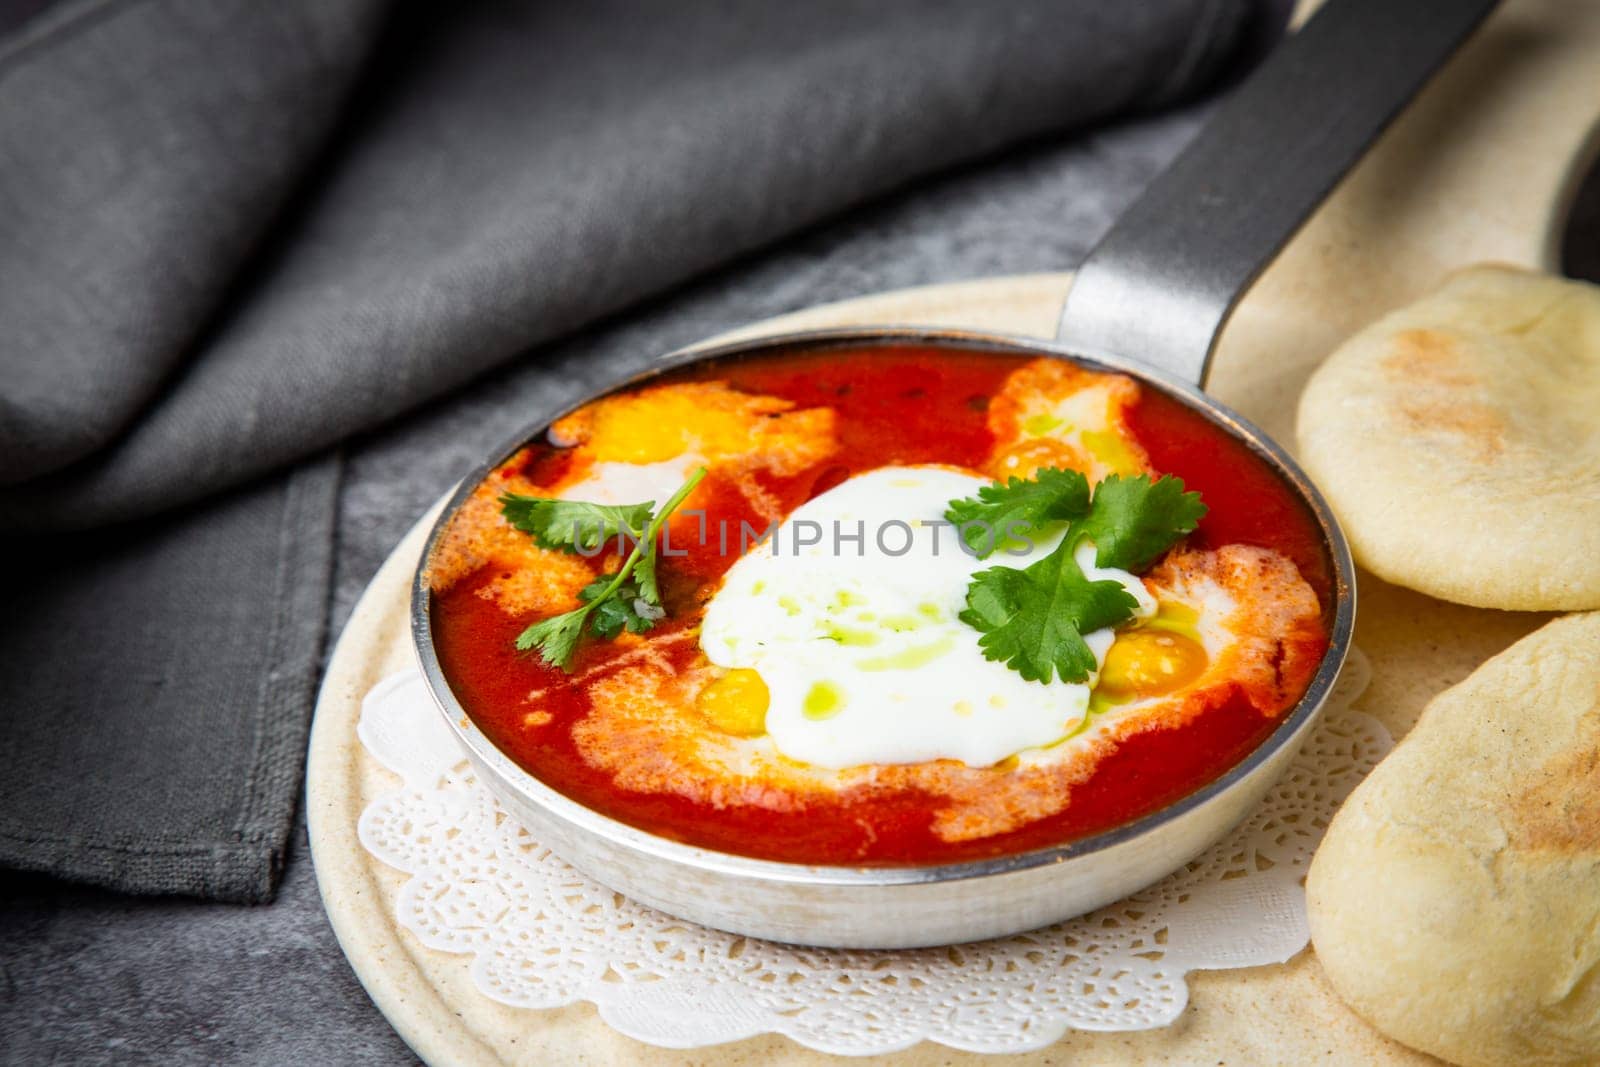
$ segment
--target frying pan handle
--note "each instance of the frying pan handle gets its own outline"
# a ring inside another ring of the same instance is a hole
[[[1231,93],[1196,138],[1121,217],[1077,271],[1058,330],[1058,341],[1083,355],[1113,354],[1135,359],[1185,381],[1203,385],[1218,336],[1240,296],[1415,93],[1494,7],[1497,0],[1329,0],[1303,28],[1288,37],[1242,85]]]

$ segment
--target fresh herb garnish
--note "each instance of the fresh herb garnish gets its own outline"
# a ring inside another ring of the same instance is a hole
[[[614,593],[604,599],[600,599],[606,591],[612,576],[602,576],[579,592],[579,600],[585,602],[597,601],[591,625],[592,632],[602,638],[611,638],[624,629],[632,633],[639,633],[649,630],[665,613],[654,593],[648,599],[636,581],[637,566],[634,577],[620,584]]]
[[[1208,510],[1197,492],[1186,492],[1183,480],[1170,475],[1151,480],[1147,474],[1126,478],[1113,474],[1096,485],[1091,511],[1073,532],[1096,545],[1096,565],[1138,572],[1145,570],[1179,538],[1194,530]]]
[[[539,546],[546,549],[574,550],[584,554],[597,552],[604,542],[623,533],[632,539],[639,537],[652,516],[653,501],[633,505],[617,506],[507,494],[500,498],[503,516],[516,528],[531,535]]]
[[[979,488],[977,497],[951,501],[944,517],[956,526],[963,540],[979,558],[984,558],[1028,528],[1036,529],[1047,523],[1080,518],[1089,511],[1091,490],[1085,476],[1074,469],[1041,468],[1030,481],[1012,476],[1009,481]]]
[[[582,606],[531,625],[515,639],[518,650],[537,650],[546,662],[568,672],[587,623],[594,636],[610,639],[625,629],[633,633],[648,631],[663,614],[656,576],[657,535],[667,519],[707,473],[704,467],[696,469],[657,513],[653,501],[633,505],[612,506],[508,494],[501,497],[502,513],[516,528],[530,534],[541,547],[588,555],[597,554],[604,542],[614,537],[631,541],[633,547],[616,573],[601,576],[578,593]]]
[[[1097,566],[1136,571],[1146,569],[1159,555],[1196,526],[1207,510],[1197,493],[1185,492],[1182,479],[1110,476],[1099,483],[1085,507],[1069,488],[1075,473],[1046,468],[1027,481],[1015,479],[980,490],[978,497],[952,501],[946,515],[952,522],[1068,522],[1065,536],[1050,554],[1023,569],[996,566],[975,574],[968,585],[967,607],[959,618],[982,633],[979,643],[988,659],[1002,661],[1027,679],[1047,683],[1057,676],[1067,682],[1084,682],[1097,666],[1083,634],[1129,620],[1138,603],[1116,580],[1089,580],[1072,556],[1083,540],[1094,541]],[[985,533],[987,544],[978,550],[981,558],[993,552],[999,539]]]
[[[1023,570],[998,566],[976,574],[969,585],[966,608],[959,619],[984,633],[979,642],[987,659],[1003,661],[1027,680],[1047,683],[1057,674],[1065,681],[1081,681],[1097,668],[1097,661],[1081,635],[1131,618],[1138,602],[1116,580],[1089,581],[1064,545]]]

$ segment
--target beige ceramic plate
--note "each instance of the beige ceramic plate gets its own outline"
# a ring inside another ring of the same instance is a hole
[[[1281,441],[1292,441],[1294,401],[1310,368],[1346,333],[1425,290],[1451,267],[1486,258],[1543,268],[1575,160],[1586,153],[1600,100],[1600,5],[1544,0],[1510,0],[1365,160],[1252,291],[1224,335],[1208,390]],[[654,1049],[612,1033],[587,1004],[547,1012],[506,1008],[477,994],[467,974],[470,958],[426,949],[393,922],[392,904],[404,877],[366,854],[356,839],[356,818],[371,799],[399,783],[362,751],[354,735],[361,697],[374,682],[411,662],[407,623],[409,583],[432,514],[423,517],[380,570],[358,605],[335,651],[318,703],[309,752],[307,799],[313,857],[329,918],[362,983],[403,1038],[432,1064],[799,1064],[829,1059],[774,1036],[689,1052]],[[1011,1058],[1026,1063],[1190,1063],[1321,1062],[1390,1064],[1434,1062],[1379,1037],[1338,1003],[1309,950],[1283,966],[1190,975],[1191,1004],[1180,1021],[1166,1030],[1129,1034],[1072,1033],[1052,1049]],[[1361,702],[1399,738],[1428,698],[1544,621],[1545,616],[1487,612],[1435,601],[1362,575],[1357,642],[1373,662],[1374,682]],[[1039,275],[912,290],[818,308],[753,327],[751,332],[870,323],[916,323],[968,326],[1049,337],[1069,280],[1067,275]],[[990,1063],[994,1060],[926,1044],[884,1059],[899,1064]]]

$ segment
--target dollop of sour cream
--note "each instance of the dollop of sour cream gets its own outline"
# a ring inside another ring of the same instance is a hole
[[[1005,665],[985,658],[975,630],[959,620],[973,573],[997,565],[1021,568],[1049,553],[1059,542],[1059,532],[1028,547],[1010,546],[980,561],[960,544],[957,532],[941,519],[950,500],[971,495],[990,480],[946,467],[886,467],[855,476],[798,508],[770,538],[733,564],[704,614],[700,643],[710,662],[726,668],[753,669],[770,693],[765,726],[778,750],[789,758],[826,768],[953,759],[978,768],[1063,739],[1085,720],[1094,677],[1083,683],[1029,681]],[[1117,580],[1139,601],[1139,615],[1152,615],[1158,607],[1140,579],[1125,571],[1095,567],[1093,544],[1084,542],[1073,555],[1088,578]],[[1100,665],[1115,638],[1112,629],[1084,635]]]

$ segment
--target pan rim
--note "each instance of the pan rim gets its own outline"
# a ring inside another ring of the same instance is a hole
[[[1288,452],[1256,425],[1195,386],[1112,352],[1085,354],[1049,340],[998,331],[924,326],[873,325],[794,331],[682,348],[664,355],[648,367],[611,382],[515,434],[454,486],[429,532],[412,583],[410,614],[412,645],[434,701],[459,743],[506,788],[577,833],[601,837],[609,844],[701,871],[772,884],[865,887],[961,882],[1084,859],[1153,833],[1230,792],[1297,738],[1320,711],[1334,685],[1351,646],[1356,605],[1354,566],[1346,539],[1326,500]],[[1060,359],[1129,376],[1169,394],[1251,448],[1291,486],[1316,519],[1333,572],[1333,612],[1329,624],[1329,644],[1308,687],[1275,729],[1245,756],[1212,781],[1139,818],[1086,837],[1003,856],[938,864],[881,866],[796,864],[718,851],[654,834],[588,807],[548,785],[505,755],[474,723],[449,686],[432,646],[430,564],[452,516],[489,473],[564,415],[598,399],[691,365],[799,350],[920,345]]]

